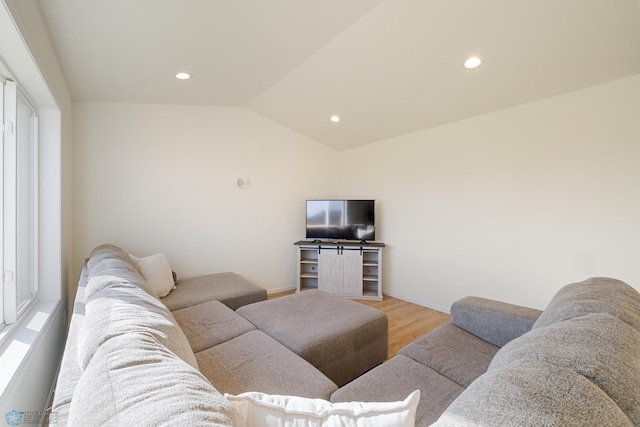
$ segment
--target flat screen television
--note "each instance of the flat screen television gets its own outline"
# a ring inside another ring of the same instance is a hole
[[[306,238],[317,240],[327,239],[332,240],[344,240],[371,241],[375,240],[375,200],[306,200]]]

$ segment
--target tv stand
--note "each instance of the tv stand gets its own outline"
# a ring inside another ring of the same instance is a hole
[[[297,278],[297,292],[309,289],[318,289],[354,299],[382,300],[382,252],[385,243],[360,241],[314,241],[299,241],[295,243],[298,249]]]

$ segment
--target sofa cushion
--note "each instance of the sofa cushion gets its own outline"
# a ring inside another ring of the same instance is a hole
[[[450,323],[446,323],[414,341],[399,351],[399,353],[415,360],[420,363],[433,369],[461,386],[466,387],[478,377],[485,372],[499,348],[465,331]]]
[[[331,402],[348,402],[352,401],[367,402],[378,402],[402,400],[415,389],[421,389],[421,398],[416,413],[416,425],[421,426],[428,425],[436,421],[447,406],[462,392],[464,388],[430,368],[404,355],[398,355],[337,390],[331,397]]]
[[[415,389],[404,401],[390,402],[355,402],[333,403],[320,399],[313,399],[290,396],[269,395],[255,392],[244,393],[238,396],[224,394],[238,410],[244,422],[240,427],[278,427],[301,426],[328,427],[414,427],[416,410],[420,397],[420,391]]]
[[[172,311],[214,300],[220,301],[234,310],[242,306],[267,299],[267,291],[237,274],[228,272],[181,279],[176,280],[176,289],[162,299],[163,303]]]
[[[439,419],[433,426],[438,427],[467,425],[518,426],[555,426],[572,427],[595,426],[633,426],[631,422],[616,404],[599,388],[584,377],[570,369],[553,365],[539,360],[526,359],[516,361],[501,368],[489,370],[474,382],[447,408]]]
[[[188,363],[197,368],[197,362],[188,340],[167,308],[155,297],[135,285],[109,277],[95,276],[88,280],[87,290],[88,298],[85,309],[86,314],[83,324],[78,333],[78,357],[81,368],[85,368],[100,346],[110,339],[121,335],[139,332],[143,332],[153,336],[161,343]]]
[[[588,279],[582,282],[570,284],[565,286],[557,292],[541,315],[532,328],[540,328],[557,322],[591,313],[610,313],[640,331],[640,293],[626,283],[615,279],[598,277]]]
[[[272,338],[260,331],[254,330],[219,345],[196,354],[200,370],[215,387],[223,393],[238,394],[251,391],[282,395],[294,395],[305,397],[326,399],[337,389],[336,385],[313,366]]]
[[[86,426],[124,426],[128,425],[145,426],[172,425],[225,426],[237,426],[241,421],[237,412],[229,402],[196,370],[163,346],[153,336],[143,333],[134,333],[116,337],[106,342],[99,348],[81,377],[74,392],[69,414],[69,425]]]
[[[256,329],[254,325],[219,301],[215,300],[171,312],[178,324],[185,334],[192,348],[195,353],[217,345],[237,337],[245,333]]]
[[[488,369],[499,369],[517,361],[527,359],[540,360],[556,366],[567,368],[585,377],[605,392],[622,410],[634,424],[640,425],[640,332],[608,313],[595,313],[555,323],[543,328],[538,328],[507,344],[497,354]]]

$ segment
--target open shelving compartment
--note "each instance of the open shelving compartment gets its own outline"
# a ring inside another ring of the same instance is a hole
[[[298,291],[310,289],[318,289],[318,256],[319,254],[317,249],[299,248],[298,279]]]

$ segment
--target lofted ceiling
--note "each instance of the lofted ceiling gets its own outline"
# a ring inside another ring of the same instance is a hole
[[[640,73],[640,1],[634,0],[186,0],[38,0],[74,100],[246,107],[338,151],[611,81]],[[484,62],[471,71],[461,65],[470,55],[478,55]],[[183,70],[193,75],[190,80],[178,81],[174,75]],[[328,120],[334,113],[342,118],[338,124]]]

